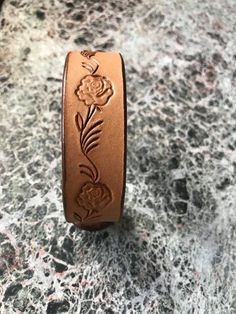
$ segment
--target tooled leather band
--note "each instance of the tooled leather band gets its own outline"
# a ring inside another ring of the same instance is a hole
[[[124,200],[126,169],[126,97],[124,64],[121,54],[113,52],[86,51],[68,53],[65,64],[63,80],[62,136],[63,203],[66,220],[77,225],[82,229],[97,230],[105,227],[111,223],[116,222],[121,218]]]

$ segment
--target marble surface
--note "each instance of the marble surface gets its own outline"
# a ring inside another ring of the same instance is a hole
[[[0,314],[27,313],[87,313],[110,314],[137,313],[176,314],[231,314],[236,313],[236,136],[236,4],[235,0],[195,0],[79,1],[53,0],[47,1],[7,0],[2,3],[0,18],[0,72],[1,96],[0,109],[0,164],[1,168],[0,211]],[[64,220],[60,184],[61,174],[60,117],[61,81],[64,61],[67,51],[84,48],[120,51],[124,56],[127,74],[128,110],[128,143],[127,180],[124,215],[119,223],[100,232],[91,233],[79,230]]]

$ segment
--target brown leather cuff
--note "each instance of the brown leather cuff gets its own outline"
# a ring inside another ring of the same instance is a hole
[[[62,131],[62,159],[63,181],[63,199],[65,216],[67,221],[73,223],[86,230],[96,230],[104,228],[111,223],[119,221],[123,209],[126,173],[126,96],[124,63],[121,54],[113,52],[105,52],[78,51],[68,53],[65,64],[63,82]]]

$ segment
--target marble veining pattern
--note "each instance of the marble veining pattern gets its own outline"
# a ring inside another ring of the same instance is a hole
[[[236,230],[236,49],[235,24],[236,0],[173,0],[89,1],[63,0],[22,1],[5,0],[1,6],[0,19],[0,78],[1,90],[0,113],[0,181],[0,314],[28,313],[145,314],[236,314]],[[124,215],[121,222],[100,232],[91,233],[79,230],[64,221],[60,187],[61,169],[60,121],[61,80],[66,51],[88,49],[120,51],[124,56],[127,74],[128,112],[128,141],[127,182]]]

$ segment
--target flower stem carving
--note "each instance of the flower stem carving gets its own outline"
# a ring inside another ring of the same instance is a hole
[[[97,182],[98,180],[99,175],[98,170],[96,166],[93,161],[89,158],[88,153],[98,146],[99,136],[98,134],[103,130],[97,128],[103,123],[103,120],[99,120],[94,123],[91,125],[89,124],[90,120],[95,112],[97,108],[92,106],[88,108],[87,115],[84,122],[82,117],[79,112],[76,115],[75,119],[77,128],[80,133],[80,142],[81,150],[84,155],[87,159],[91,165],[92,167],[82,164],[80,164],[81,169],[80,173],[88,175],[93,182]]]
[[[87,160],[87,163],[79,164],[81,174],[87,177],[89,179],[80,188],[77,200],[78,205],[85,210],[85,215],[81,216],[78,212],[74,212],[74,218],[81,223],[82,222],[100,217],[102,215],[101,211],[112,199],[112,195],[110,189],[105,184],[100,182],[100,173],[95,163],[89,155],[96,148],[98,148],[100,141],[100,137],[102,130],[102,126],[104,122],[102,118],[95,119],[97,112],[103,113],[101,107],[105,106],[114,92],[113,90],[112,83],[105,77],[94,73],[99,69],[99,62],[93,57],[96,52],[86,51],[82,51],[81,54],[87,59],[86,62],[82,62],[82,65],[90,74],[83,77],[80,82],[75,91],[75,93],[78,98],[88,108],[84,118],[79,111],[75,116],[75,123],[79,134],[81,151]]]

